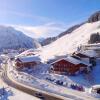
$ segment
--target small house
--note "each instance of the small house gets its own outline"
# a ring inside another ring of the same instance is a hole
[[[93,50],[87,50],[85,51],[79,51],[72,54],[74,56],[80,58],[80,60],[84,61],[88,63],[92,64],[92,66],[96,66],[96,57],[97,55],[95,51]]]
[[[15,59],[15,67],[18,69],[25,67],[33,67],[38,64],[39,64],[41,60],[40,59],[39,57],[35,56],[26,56],[24,57],[19,57]]]

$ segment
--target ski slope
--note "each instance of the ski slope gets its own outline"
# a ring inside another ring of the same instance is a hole
[[[77,50],[77,47],[81,45],[87,44],[89,39],[90,39],[91,34],[98,32],[100,32],[100,21],[92,23],[86,23],[82,25],[82,26],[78,28],[74,31],[71,33],[64,36],[60,38],[54,42],[42,48],[41,52],[39,54],[41,58],[43,61],[48,61],[46,60],[51,59],[57,56],[65,55],[66,54],[71,53]]]

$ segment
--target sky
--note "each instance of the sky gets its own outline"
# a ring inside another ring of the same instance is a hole
[[[90,15],[95,12],[100,10],[100,0],[0,0],[0,23],[1,25],[5,25],[12,26],[19,30],[20,30],[26,34],[34,38],[39,38],[43,37],[45,38],[51,36],[55,36],[64,31],[68,29],[67,28],[73,25],[78,24],[87,20]]]

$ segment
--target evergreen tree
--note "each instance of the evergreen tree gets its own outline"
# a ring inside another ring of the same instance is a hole
[[[99,32],[92,34],[90,37],[89,43],[95,43],[100,42],[100,36]]]

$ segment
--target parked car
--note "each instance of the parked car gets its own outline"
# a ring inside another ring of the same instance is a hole
[[[45,97],[41,94],[43,93],[38,93],[40,92],[36,93],[35,92],[36,97],[41,98],[39,99],[45,100]]]
[[[59,80],[58,79],[55,83],[58,85],[63,85],[63,82]]]
[[[56,79],[52,79],[47,77],[46,80],[48,80],[52,82]]]
[[[96,85],[92,86],[89,90],[89,93],[91,93],[91,95],[97,98],[100,98],[100,85]]]
[[[76,84],[72,84],[69,86],[73,89],[80,91],[85,91],[83,86],[81,86]]]

